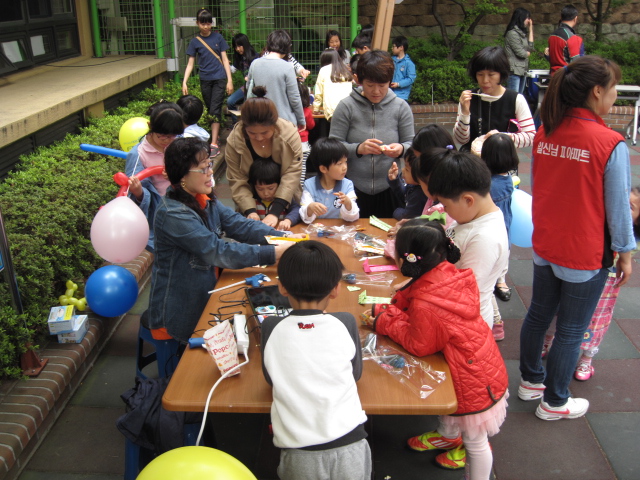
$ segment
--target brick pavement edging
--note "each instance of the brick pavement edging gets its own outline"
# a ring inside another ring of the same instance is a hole
[[[125,315],[114,318],[105,318],[89,312],[89,329],[81,344],[60,344],[52,341],[43,349],[39,351],[40,357],[48,359],[48,363],[37,377],[30,377],[24,380],[8,381],[0,387],[0,480],[13,480],[17,478],[86,376],[93,366],[100,353]],[[140,292],[149,280],[154,255],[145,250],[137,258],[126,264],[120,264],[136,276]]]

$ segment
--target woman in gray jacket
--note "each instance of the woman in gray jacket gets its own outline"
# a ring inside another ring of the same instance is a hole
[[[391,218],[397,205],[394,193],[390,190],[387,180],[388,172],[393,162],[400,162],[404,153],[411,145],[414,135],[414,123],[412,111],[407,102],[397,97],[390,87],[394,71],[394,64],[390,54],[381,50],[374,50],[365,53],[360,57],[355,75],[360,86],[338,104],[331,121],[330,138],[335,138],[344,144],[348,152],[348,178],[353,181],[360,211],[360,219],[373,215],[384,218]]]
[[[514,10],[509,24],[505,32],[505,49],[510,65],[510,73],[507,83],[507,88],[523,94],[525,87],[526,73],[528,69],[529,57],[534,48],[533,28],[533,24],[529,10],[519,7]]]

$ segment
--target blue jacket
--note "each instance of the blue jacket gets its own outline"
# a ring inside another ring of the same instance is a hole
[[[392,216],[397,220],[415,218],[421,216],[428,199],[419,185],[406,184],[400,171],[395,181],[387,179],[388,184],[399,202],[402,206],[395,209]]]
[[[512,177],[509,175],[492,175],[490,193],[493,202],[499,207],[503,214],[508,236],[510,243],[510,228],[512,220],[512,214],[511,205],[513,190],[514,190]]]
[[[404,100],[408,100],[412,86],[416,78],[416,69],[415,65],[410,58],[408,54],[407,54],[401,59],[394,55],[393,58],[395,68],[392,83],[398,83],[400,87],[392,89],[396,95],[396,96]]]
[[[275,246],[266,245],[265,235],[283,235],[274,229],[254,220],[248,219],[217,201],[208,203],[206,208],[207,226],[195,211],[178,201],[163,196],[159,201],[154,222],[155,240],[155,256],[152,271],[152,282],[149,306],[149,323],[151,329],[165,327],[170,335],[185,343],[193,332],[209,298],[208,292],[215,287],[217,280],[215,267],[238,269],[258,265],[270,265],[275,263]],[[227,242],[222,235],[244,243]]]
[[[153,221],[157,205],[161,197],[152,182],[150,176],[141,181],[143,192],[143,199],[139,202],[133,194],[129,193],[128,197],[132,199],[141,209],[147,218],[149,225],[149,239],[146,248],[152,252],[154,251],[154,242]],[[140,142],[128,152],[125,165],[125,174],[129,177],[139,174],[145,168],[139,158],[138,149]]]

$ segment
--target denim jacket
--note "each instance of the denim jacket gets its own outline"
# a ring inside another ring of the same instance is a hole
[[[196,212],[182,203],[163,196],[159,201],[154,222],[155,240],[155,257],[152,270],[152,283],[149,310],[150,329],[165,327],[170,335],[185,343],[193,332],[209,298],[208,292],[214,288],[217,280],[215,267],[238,269],[258,265],[270,265],[275,263],[275,246],[266,245],[265,235],[283,235],[274,229],[254,220],[248,219],[217,201],[208,203],[206,209],[208,227]],[[238,243],[225,241],[223,235],[238,241]]]
[[[511,204],[513,191],[514,189],[511,175],[498,175],[500,174],[491,176],[491,185],[490,194],[493,201],[500,209],[503,214],[508,236],[510,243],[510,228],[512,220],[512,215]]]

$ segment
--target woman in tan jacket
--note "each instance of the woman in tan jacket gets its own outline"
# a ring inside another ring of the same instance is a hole
[[[241,121],[237,123],[228,138],[225,153],[227,168],[227,175],[230,185],[233,199],[241,213],[249,218],[260,220],[255,207],[254,193],[248,182],[249,170],[254,161],[260,159],[271,160],[280,165],[281,177],[270,212],[261,222],[273,227],[278,224],[278,215],[287,208],[293,199],[299,200],[301,195],[302,155],[300,136],[296,127],[289,121],[279,118],[275,104],[265,96],[266,88],[257,85],[253,90],[254,97],[247,99],[241,110]]]

